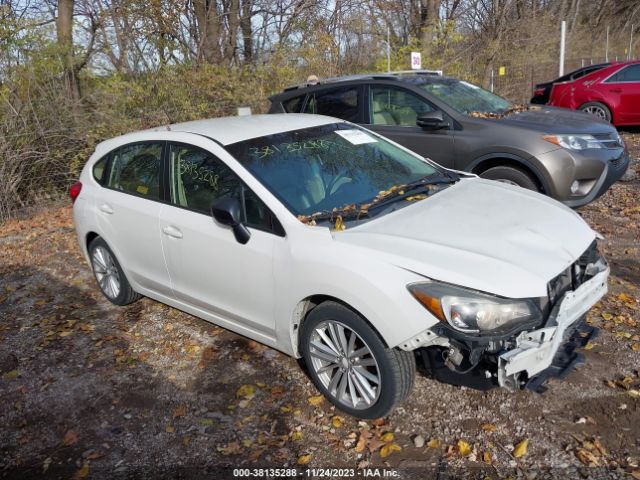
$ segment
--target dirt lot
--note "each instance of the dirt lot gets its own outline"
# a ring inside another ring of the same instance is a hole
[[[409,401],[387,418],[363,423],[341,415],[321,399],[295,361],[273,350],[146,298],[126,308],[113,307],[101,296],[77,246],[68,207],[0,225],[0,477],[113,478],[173,476],[187,478],[233,478],[233,471],[215,471],[217,466],[394,468],[401,478],[640,478],[640,174],[632,174],[598,201],[580,211],[590,224],[607,238],[600,245],[612,266],[610,293],[589,315],[589,322],[602,329],[601,335],[585,348],[587,364],[562,381],[553,380],[544,394],[498,390],[483,392],[441,384],[420,373]],[[640,173],[640,132],[623,134],[632,152],[632,169]]]

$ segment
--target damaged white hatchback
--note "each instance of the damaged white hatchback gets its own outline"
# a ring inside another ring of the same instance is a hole
[[[443,168],[361,127],[329,117],[292,114],[225,118],[187,123],[125,135],[100,144],[71,189],[78,238],[103,293],[114,304],[125,305],[145,295],[300,358],[318,389],[340,409],[360,418],[376,418],[388,413],[411,393],[418,358],[436,379],[483,388],[494,386],[541,389],[549,376],[561,376],[582,359],[576,351],[593,333],[583,322],[586,311],[606,293],[609,268],[597,251],[596,234],[574,211],[549,198],[527,190]]]

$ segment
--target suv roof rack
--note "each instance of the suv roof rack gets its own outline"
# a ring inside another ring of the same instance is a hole
[[[295,85],[289,86],[283,89],[283,92],[286,92],[316,85],[321,85],[331,83],[336,83],[349,81],[366,79],[395,80],[401,75],[415,74],[416,75],[424,75],[443,76],[443,70],[404,70],[400,71],[360,74],[356,74],[337,77],[331,77],[323,79],[313,83],[307,82]]]

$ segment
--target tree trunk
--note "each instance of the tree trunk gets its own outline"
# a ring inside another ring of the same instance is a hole
[[[56,19],[56,24],[57,42],[60,48],[64,71],[65,90],[67,97],[75,103],[80,99],[80,91],[78,77],[78,73],[75,65],[73,47],[72,31],[73,27],[73,20],[74,0],[59,0],[58,5],[58,15]]]
[[[439,19],[439,13],[441,0],[420,0],[420,25],[421,43],[423,48],[428,48],[435,39],[436,37],[436,31]]]
[[[238,29],[240,20],[239,16],[240,12],[240,4],[239,0],[230,0],[227,15],[228,26],[229,30],[226,45],[224,58],[227,64],[232,64],[234,59],[236,56],[237,43]]]
[[[240,20],[240,24],[243,40],[243,51],[244,61],[247,63],[251,63],[253,59],[253,49],[251,17],[252,16],[251,9],[252,5],[250,0],[242,0],[242,15]]]
[[[200,59],[207,63],[215,64],[221,60],[220,43],[220,19],[216,0],[195,0],[193,1],[198,30],[198,35],[199,55]]]

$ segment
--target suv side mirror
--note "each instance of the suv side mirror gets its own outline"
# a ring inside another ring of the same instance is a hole
[[[422,114],[417,118],[416,122],[417,126],[418,126],[425,130],[435,130],[444,129],[449,127],[448,123],[444,121],[443,115],[441,111],[437,110],[435,111],[427,112]]]
[[[237,241],[242,244],[245,244],[249,241],[251,234],[247,227],[242,223],[241,216],[242,207],[238,199],[234,198],[222,198],[213,203],[211,207],[211,212],[214,219],[219,223],[231,227]]]

